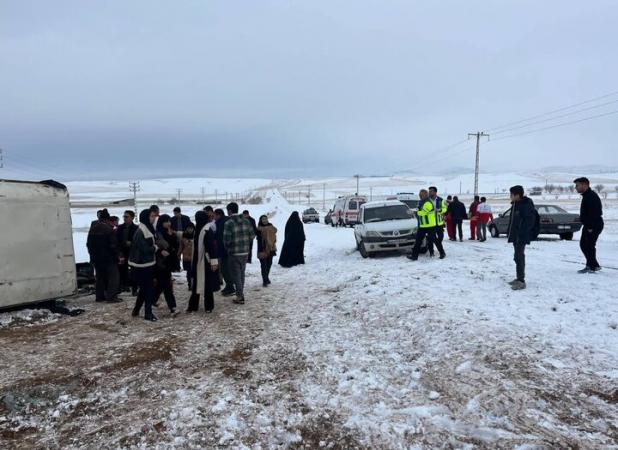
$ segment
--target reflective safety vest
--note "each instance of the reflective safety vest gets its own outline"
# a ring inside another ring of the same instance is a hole
[[[440,197],[437,197],[436,203],[437,209],[437,225],[440,226],[444,226],[445,224],[445,217],[447,213],[448,206],[446,202]]]
[[[437,226],[437,215],[434,207],[432,203],[429,199],[424,199],[419,205],[417,213],[419,224],[419,228],[432,228]]]

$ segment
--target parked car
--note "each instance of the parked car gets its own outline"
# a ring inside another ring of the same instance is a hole
[[[553,205],[540,204],[535,206],[540,217],[540,234],[551,235],[559,235],[561,239],[568,240],[572,240],[574,233],[579,232],[582,226],[579,215],[570,213],[560,207]],[[509,209],[490,222],[488,226],[490,233],[492,237],[498,237],[503,234],[507,234],[510,221],[511,207]]]
[[[363,196],[353,195],[351,196],[343,196],[338,198],[333,208],[332,221],[332,226],[354,226],[358,221],[358,213],[362,204],[367,203],[367,198]]]
[[[319,213],[315,209],[311,207],[303,211],[302,218],[303,223],[319,223]]]
[[[411,250],[415,242],[418,224],[415,214],[408,206],[397,200],[376,201],[363,204],[359,210],[358,223],[354,228],[356,244],[362,257],[366,258],[377,252]]]
[[[333,225],[332,224],[332,215],[333,211],[331,210],[330,209],[326,215],[325,215],[324,219],[324,223],[328,225],[329,224]]]

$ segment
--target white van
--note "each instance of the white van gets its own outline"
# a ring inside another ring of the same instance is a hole
[[[389,200],[385,201],[372,201],[361,206],[358,223],[355,227],[355,238],[357,247],[362,257],[366,258],[377,252],[390,251],[411,251],[416,239],[418,224],[415,213],[405,204],[397,200]]]
[[[358,215],[360,207],[367,202],[366,196],[352,195],[350,196],[343,196],[338,198],[333,208],[332,219],[332,226],[354,226],[358,221]]]
[[[35,303],[73,294],[76,290],[76,270],[72,234],[72,227],[68,192],[66,186],[53,181],[35,182],[0,180],[0,229],[4,231],[0,237],[0,309],[31,303]]]

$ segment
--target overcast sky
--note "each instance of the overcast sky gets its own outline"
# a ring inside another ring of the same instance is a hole
[[[55,1],[0,0],[0,146],[6,150],[6,163],[25,170],[71,172],[77,177],[116,173],[120,176],[197,174],[251,176],[385,174],[408,169],[428,172],[475,165],[473,152],[464,145],[442,152],[437,150],[466,138],[468,131],[484,130],[617,90],[618,2],[614,0],[426,1],[401,0],[189,1]],[[618,114],[512,139],[496,140],[482,146],[482,167],[493,170],[532,169],[544,166],[594,164],[618,165]],[[536,127],[618,110],[618,102]],[[618,100],[614,95],[596,103]]]

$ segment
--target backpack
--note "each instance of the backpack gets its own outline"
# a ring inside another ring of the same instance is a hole
[[[534,214],[534,226],[531,232],[531,240],[537,240],[538,237],[540,233],[540,216],[536,208],[533,208]]]

